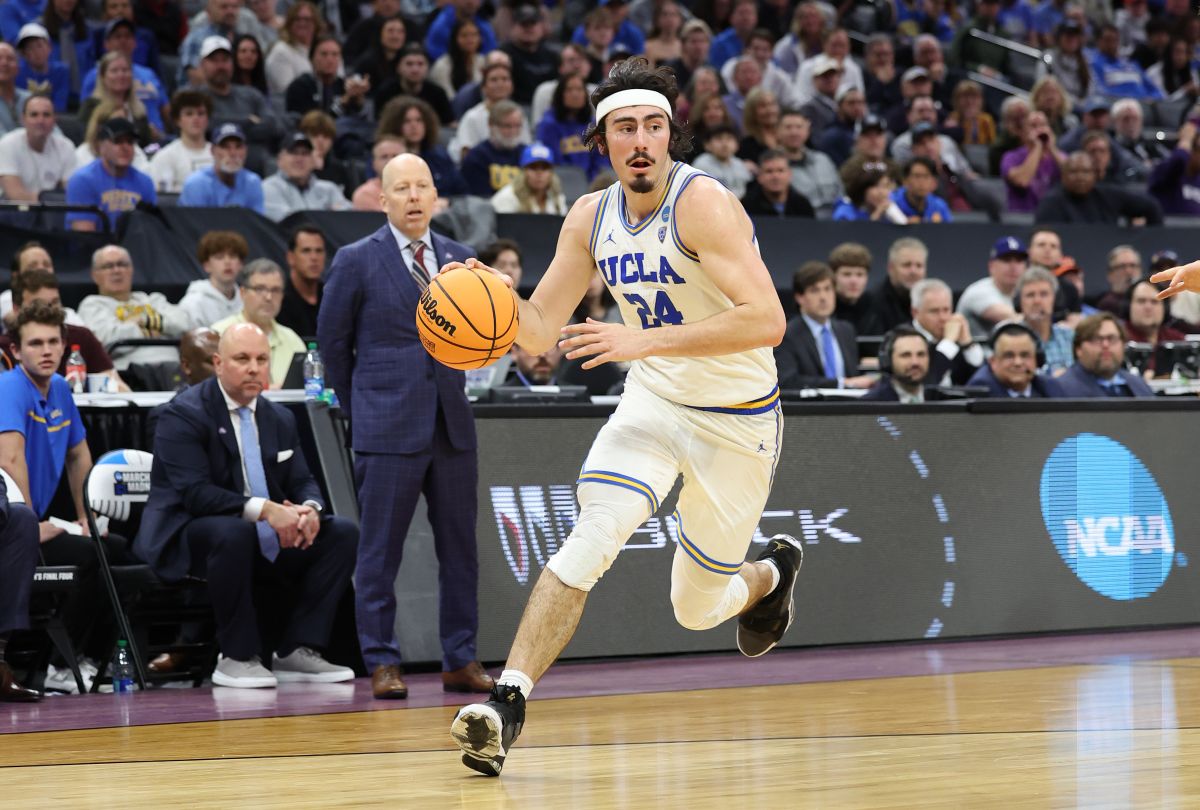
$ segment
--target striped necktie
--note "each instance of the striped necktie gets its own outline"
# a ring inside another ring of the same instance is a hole
[[[407,247],[414,252],[414,263],[408,268],[421,293],[427,289],[430,283],[430,277],[424,265],[423,260],[424,253],[426,245],[420,241],[414,241]]]

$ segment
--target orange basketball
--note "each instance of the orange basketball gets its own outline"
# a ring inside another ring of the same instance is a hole
[[[512,290],[499,278],[486,270],[463,268],[437,274],[419,300],[416,315],[416,324],[422,344],[434,359],[451,368],[463,370],[481,368],[492,364],[507,353],[515,340],[518,329],[517,302]]]

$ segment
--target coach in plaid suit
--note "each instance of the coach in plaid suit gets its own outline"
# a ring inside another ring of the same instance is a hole
[[[396,602],[394,588],[405,539],[419,495],[425,493],[439,563],[440,635],[443,651],[443,686],[448,691],[490,691],[493,682],[476,659],[478,569],[475,531],[477,508],[477,446],[473,415],[464,393],[465,374],[436,363],[420,345],[414,319],[419,297],[442,265],[475,256],[472,248],[433,233],[428,229],[438,195],[426,162],[407,153],[392,160],[383,171],[381,202],[389,222],[375,233],[338,251],[330,268],[318,317],[318,336],[328,379],[349,417],[361,518],[356,587],[358,633],[376,698],[406,698],[395,629]]]

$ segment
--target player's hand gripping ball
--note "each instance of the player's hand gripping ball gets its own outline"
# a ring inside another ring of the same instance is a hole
[[[437,275],[419,300],[416,315],[416,324],[421,342],[432,357],[448,367],[461,370],[483,368],[495,362],[509,351],[518,333],[518,314],[516,297],[506,284],[492,272],[477,268],[459,267]]]

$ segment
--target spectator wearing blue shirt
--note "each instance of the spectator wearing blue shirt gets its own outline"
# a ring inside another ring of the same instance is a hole
[[[91,464],[85,430],[68,384],[57,372],[64,350],[63,312],[60,308],[39,300],[20,310],[12,338],[21,365],[0,376],[0,465],[14,479],[26,502],[40,518],[47,515],[65,467],[71,485],[70,490],[75,504],[76,518],[82,522],[86,520],[83,504],[83,483]],[[43,535],[56,532],[47,524],[43,524]]]
[[[497,192],[521,174],[520,163],[524,146],[522,142],[523,114],[514,101],[497,101],[489,111],[489,137],[468,151],[462,162],[462,174],[469,194],[490,198]]]
[[[1036,25],[1034,17],[1034,10],[1027,0],[1002,0],[997,17],[997,23],[1002,36],[1015,41],[1032,45],[1036,43]]]
[[[1124,97],[1136,99],[1162,99],[1162,91],[1151,81],[1137,63],[1119,54],[1120,38],[1118,29],[1109,23],[1100,28],[1096,42],[1096,50],[1091,60],[1090,65],[1094,79],[1093,87],[1096,92],[1112,97]]]
[[[0,6],[0,36],[4,41],[13,43],[18,41],[20,29],[25,25],[38,19],[41,15],[47,0],[8,0]]]
[[[87,24],[83,0],[48,0],[39,21],[48,33],[52,48],[50,59],[64,63],[70,71],[72,97],[78,97],[82,78],[96,62],[97,56],[93,48],[92,33]]]
[[[436,113],[430,105],[421,99],[407,96],[393,100],[380,115],[377,131],[402,138],[408,151],[419,155],[429,166],[439,197],[444,198],[468,194],[466,185],[458,168],[445,148],[439,145],[439,135],[440,127]]]
[[[709,52],[709,63],[720,69],[728,60],[741,55],[751,34],[758,25],[758,13],[757,0],[736,0],[730,15],[730,27],[716,36],[712,41]]]
[[[597,151],[589,149],[584,143],[584,133],[593,116],[583,75],[573,74],[560,79],[555,88],[550,107],[537,125],[534,141],[544,144],[553,152],[555,165],[572,165],[583,169],[590,181],[601,170],[610,168],[610,161]]]
[[[237,124],[227,123],[220,126],[214,131],[212,142],[213,165],[194,172],[184,183],[178,204],[182,206],[203,207],[243,207],[264,215],[264,198],[261,178],[244,167],[247,156],[247,147],[245,135]]]
[[[107,22],[103,40],[105,52],[120,52],[127,57],[131,66],[133,82],[133,91],[146,108],[148,122],[161,133],[165,131],[161,111],[168,106],[168,96],[157,74],[151,69],[136,62],[135,52],[138,42],[135,35],[136,30],[133,24],[123,17],[117,17]],[[83,79],[80,93],[81,99],[92,96],[97,81],[98,67],[93,67]]]
[[[614,49],[623,49],[634,55],[642,55],[645,51],[645,36],[639,28],[626,18],[628,7],[624,0],[599,0],[598,7],[606,7],[609,11],[614,29],[614,36],[610,47]],[[582,22],[575,29],[572,36],[572,41],[581,45],[587,45],[585,27]]]
[[[433,20],[429,27],[425,40],[425,48],[431,64],[447,52],[452,31],[457,20],[473,19],[478,27],[482,42],[479,53],[488,53],[497,48],[497,40],[492,26],[478,14],[481,0],[455,0],[443,8]]]
[[[15,81],[15,86],[28,92],[48,95],[53,101],[56,112],[66,112],[69,103],[71,88],[70,70],[63,64],[51,58],[52,49],[49,35],[45,27],[37,23],[30,23],[23,26],[17,39],[17,48],[21,55],[20,65]]]
[[[1054,44],[1057,28],[1065,22],[1068,0],[1043,0],[1033,12],[1033,19],[1034,29],[1038,36],[1040,44],[1043,48],[1047,48]]]
[[[136,26],[132,0],[104,0],[102,14],[103,24],[94,31],[93,50],[98,55],[105,51],[105,39],[108,35],[109,24],[114,20],[123,18],[133,26],[135,41],[132,57],[135,63],[148,68],[157,75],[160,73],[160,63],[158,41],[153,31],[148,28]]]
[[[107,214],[109,227],[115,230],[120,217],[137,207],[140,202],[157,203],[154,184],[149,176],[132,167],[137,134],[133,123],[124,118],[112,118],[101,125],[97,133],[99,158],[75,172],[68,181],[66,193],[67,203],[73,205],[97,206]],[[66,224],[70,229],[80,231],[95,231],[101,228],[100,217],[91,213],[71,212],[66,215]]]
[[[924,222],[931,223],[951,222],[953,218],[949,207],[945,200],[935,193],[938,183],[938,170],[935,162],[929,157],[918,156],[912,158],[904,164],[902,171],[903,184],[889,196],[910,223]]]
[[[907,219],[890,197],[896,186],[892,173],[884,161],[868,161],[846,178],[846,194],[835,207],[831,218],[836,221],[881,221],[905,224]]]

